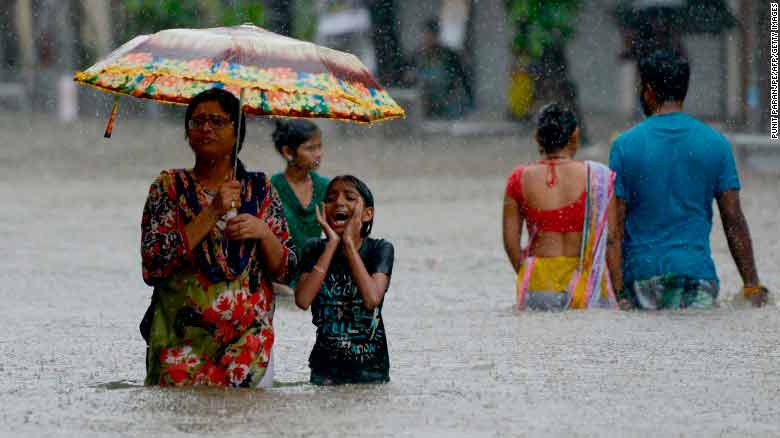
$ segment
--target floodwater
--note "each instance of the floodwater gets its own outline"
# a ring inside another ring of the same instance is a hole
[[[385,305],[392,383],[324,388],[309,386],[307,358],[315,336],[309,313],[297,310],[289,297],[279,298],[276,312],[275,385],[271,390],[160,389],[143,387],[145,346],[136,328],[152,292],[142,281],[138,246],[141,210],[149,184],[162,168],[188,166],[193,162],[179,124],[119,119],[112,140],[102,139],[102,122],[84,121],[67,127],[44,117],[33,117],[33,129],[20,117],[0,113],[0,288],[3,306],[0,340],[0,436],[384,436],[405,437],[558,436],[562,437],[631,436],[780,436],[780,350],[777,339],[780,315],[776,306],[758,310],[738,308],[728,303],[741,284],[716,219],[712,248],[722,281],[722,308],[705,312],[622,313],[605,311],[520,314],[514,311],[514,278],[501,246],[500,217],[503,184],[512,167],[535,151],[525,137],[377,141],[375,128],[351,127],[349,140],[330,126],[325,135],[324,175],[352,172],[365,178],[378,200],[374,235],[391,240],[396,246],[396,266]],[[765,283],[780,291],[780,203],[777,176],[744,175],[743,203],[754,237],[759,270]],[[270,146],[268,125],[252,120],[242,156],[250,168],[273,172],[282,165]]]

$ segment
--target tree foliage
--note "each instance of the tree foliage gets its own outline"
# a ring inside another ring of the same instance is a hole
[[[265,17],[263,7],[258,1],[246,0],[237,1],[213,0],[184,1],[176,0],[123,0],[121,4],[121,33],[125,40],[141,34],[146,34],[169,28],[199,28],[219,26],[231,26],[247,22],[262,25]]]
[[[513,46],[516,51],[533,59],[537,59],[541,56],[545,49],[555,45],[563,45],[573,36],[576,19],[584,0],[506,0],[507,11],[514,30]]]

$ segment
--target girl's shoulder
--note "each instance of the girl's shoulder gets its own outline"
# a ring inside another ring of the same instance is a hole
[[[366,256],[373,258],[375,257],[384,258],[390,257],[392,259],[394,255],[394,247],[392,243],[387,240],[383,239],[366,238],[363,245],[366,250],[362,251]]]
[[[270,180],[273,185],[277,186],[287,181],[282,171],[271,176]]]
[[[366,266],[370,273],[374,273],[379,272],[391,275],[393,269],[394,259],[394,247],[391,242],[384,239],[380,239],[366,238],[361,249],[361,256],[365,262]]]
[[[392,248],[393,244],[389,241],[385,239],[379,238],[375,238],[367,237],[365,240],[366,244],[371,248],[383,248],[388,247]]]
[[[315,185],[319,185],[326,186],[330,183],[330,179],[321,175],[314,171],[309,172],[313,181]]]

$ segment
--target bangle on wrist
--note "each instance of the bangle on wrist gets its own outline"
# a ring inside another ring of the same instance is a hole
[[[768,291],[766,287],[759,283],[758,285],[754,286],[743,287],[742,290],[742,294],[746,297],[750,297],[759,293],[767,293]]]
[[[312,269],[317,272],[324,274],[326,274],[326,271],[322,268],[316,264],[315,264]]]

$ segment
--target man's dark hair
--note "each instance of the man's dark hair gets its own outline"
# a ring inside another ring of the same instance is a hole
[[[565,107],[557,103],[552,103],[545,106],[540,110],[537,122],[537,127],[536,136],[537,140],[546,153],[554,153],[564,148],[569,142],[572,135],[578,126],[578,121],[574,113]]]
[[[655,91],[658,104],[669,102],[682,102],[686,97],[689,85],[690,75],[690,65],[686,58],[673,50],[666,49],[657,51],[639,60],[639,72],[643,86],[648,85]]]
[[[351,184],[363,199],[366,208],[374,208],[374,198],[372,192],[364,182],[358,178],[352,175],[341,175],[333,178],[328,185],[326,189],[326,198],[335,182],[342,181]],[[365,237],[369,235],[373,226],[373,217],[371,221],[363,223],[361,230],[361,237]]]
[[[246,133],[246,128],[245,115],[241,113],[241,122],[240,133],[238,128],[239,106],[239,99],[229,92],[220,88],[213,88],[200,93],[193,98],[186,109],[185,120],[185,138],[188,138],[189,126],[189,122],[196,107],[201,103],[213,101],[219,103],[221,109],[228,114],[233,123],[234,134],[238,136],[239,140],[238,152],[242,148]]]
[[[424,30],[430,33],[435,35],[439,35],[440,31],[440,25],[438,20],[434,18],[430,18],[424,21]]]

